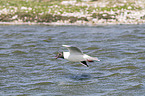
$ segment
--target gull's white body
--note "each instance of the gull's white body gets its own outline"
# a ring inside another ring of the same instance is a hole
[[[83,54],[83,52],[78,48],[73,46],[67,45],[62,45],[62,46],[67,48],[69,51],[70,52],[63,52],[64,59],[66,59],[70,61],[75,62],[88,61],[101,61],[96,57],[92,57],[85,54]]]
[[[70,52],[63,52],[64,59],[66,59],[73,62],[77,62],[84,61],[93,60],[100,61],[98,58],[89,56],[85,54],[79,55],[72,54],[71,56]]]
[[[68,61],[76,62],[85,61],[84,56],[82,55],[78,55],[72,54],[71,56],[70,52],[63,52],[64,58],[65,59],[70,60]]]

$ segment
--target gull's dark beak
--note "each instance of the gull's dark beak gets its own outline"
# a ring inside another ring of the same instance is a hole
[[[64,59],[63,55],[64,54],[60,53],[54,58],[58,59],[56,58],[63,58]]]

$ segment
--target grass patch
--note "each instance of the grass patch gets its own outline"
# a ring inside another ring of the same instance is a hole
[[[63,0],[1,0],[0,3],[0,21],[3,22],[9,22],[17,20],[21,20],[24,22],[56,22],[62,20],[63,22],[66,20],[67,20],[71,23],[73,23],[79,20],[84,21],[88,21],[87,16],[88,15],[93,18],[104,19],[108,20],[109,19],[115,19],[116,17],[116,15],[120,15],[122,10],[141,10],[143,9],[139,6],[135,6],[135,2],[130,2],[124,3],[121,1],[117,0],[117,2],[115,2],[112,0],[107,1],[110,2],[104,7],[96,7],[92,5],[94,2],[99,2],[102,0],[92,0],[91,2],[87,3],[88,5],[79,6],[77,4],[81,4],[84,1],[80,0],[77,0],[76,4],[68,4],[68,5],[61,4],[62,1],[65,1]],[[77,14],[76,13],[80,13],[82,14],[78,16],[74,16]],[[108,13],[112,11],[114,11],[114,14],[110,14]],[[118,10],[120,10],[120,13],[117,13]],[[71,13],[74,15],[69,15]],[[129,11],[128,14],[130,14]],[[143,16],[142,18],[144,18]],[[103,13],[100,13],[101,12]]]

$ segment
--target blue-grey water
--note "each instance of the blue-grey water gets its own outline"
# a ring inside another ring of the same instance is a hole
[[[92,27],[88,26],[54,26],[32,25],[0,25],[0,95],[3,96],[145,96],[145,25],[119,25],[97,26]],[[67,51],[67,49],[61,46],[64,44],[78,46],[84,53],[92,56],[97,57],[102,61],[98,62],[89,62],[89,67],[85,67],[79,63],[70,62],[66,60],[62,59],[56,59],[54,58],[58,52]]]

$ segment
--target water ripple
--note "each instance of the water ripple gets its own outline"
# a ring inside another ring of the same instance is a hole
[[[7,95],[37,95],[51,95],[49,96],[57,95],[78,96],[76,95],[89,96],[102,96],[100,95],[109,96],[119,96],[117,95],[124,96],[128,95],[133,96],[133,95],[140,96],[145,93],[144,91],[145,87],[144,79],[145,77],[144,71],[145,67],[145,58],[144,54],[145,50],[145,44],[144,46],[145,38],[144,25],[121,25],[99,26],[94,27],[88,26],[44,26],[34,25],[36,26],[21,25],[17,26],[13,25],[8,26],[0,26],[0,36],[1,40],[0,45],[1,45],[0,50],[0,87],[1,90],[0,94]],[[61,46],[63,44],[68,44],[77,46],[85,52],[83,53],[98,57],[101,61],[97,62],[88,63],[90,67],[83,66],[78,62],[70,62],[66,60],[62,59],[56,59],[54,58],[58,52],[67,51],[67,49]]]

